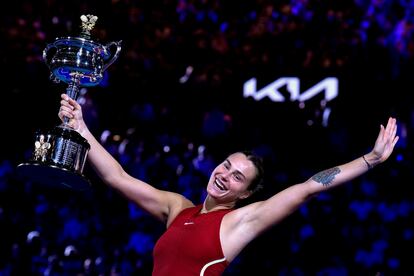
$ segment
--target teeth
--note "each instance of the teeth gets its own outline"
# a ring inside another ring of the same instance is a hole
[[[220,183],[218,182],[220,181],[216,180],[215,183],[217,187],[221,190],[225,190],[225,187]]]

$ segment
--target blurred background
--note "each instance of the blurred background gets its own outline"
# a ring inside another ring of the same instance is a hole
[[[79,101],[83,106],[85,118],[94,134],[130,174],[159,188],[182,193],[197,204],[202,202],[209,174],[224,157],[236,150],[251,149],[265,158],[266,179],[265,188],[255,199],[265,199],[284,188],[304,180],[323,169],[343,163],[367,153],[374,144],[381,124],[385,125],[389,116],[397,117],[400,140],[389,160],[350,183],[314,199],[284,221],[253,241],[228,268],[225,275],[414,275],[411,250],[414,245],[413,138],[414,1],[378,0],[330,1],[295,0],[279,1],[253,0],[240,1],[166,0],[138,1],[128,0],[96,1],[16,0],[1,9],[0,37],[2,93],[0,115],[2,126],[0,161],[0,275],[150,275],[152,268],[152,248],[165,227],[102,183],[86,163],[84,174],[93,183],[90,191],[78,192],[20,179],[16,173],[16,166],[30,158],[36,130],[52,128],[60,123],[57,115],[61,93],[65,92],[66,84],[51,82],[49,69],[42,57],[43,49],[58,37],[79,35],[81,14],[98,15],[92,38],[102,44],[123,40],[119,58],[106,70],[103,81],[97,86],[82,89]],[[300,85],[296,91],[301,95],[314,89],[317,93],[308,98],[294,97],[286,82],[276,88],[275,81],[295,77]],[[333,97],[329,97],[324,80],[338,81],[330,90]]]

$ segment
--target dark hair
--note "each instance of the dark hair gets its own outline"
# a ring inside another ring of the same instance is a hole
[[[252,193],[255,193],[263,188],[264,173],[263,158],[259,156],[248,150],[243,150],[245,151],[240,151],[240,153],[244,154],[249,161],[251,161],[254,165],[256,169],[256,175],[252,180],[248,188]]]

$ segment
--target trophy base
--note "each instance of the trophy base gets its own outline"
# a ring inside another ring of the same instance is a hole
[[[51,165],[47,165],[32,161],[20,164],[16,168],[18,173],[22,178],[26,180],[30,180],[40,184],[45,185],[52,187],[57,187],[80,191],[89,189],[91,186],[90,181],[80,174],[66,169]]]

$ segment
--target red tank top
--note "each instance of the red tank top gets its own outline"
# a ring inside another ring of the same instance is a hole
[[[220,227],[223,216],[232,210],[227,209],[223,210],[219,210],[203,214],[199,213],[203,205],[197,205],[197,206],[185,209],[179,213],[167,230],[160,238],[155,245],[153,255],[154,263],[153,276],[216,276],[221,275],[229,263],[225,259],[222,249],[219,235]]]

